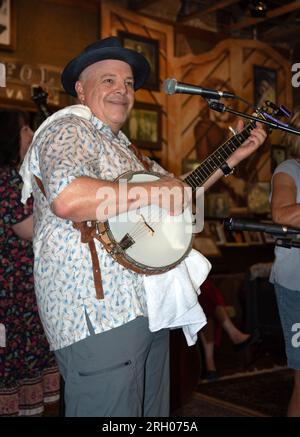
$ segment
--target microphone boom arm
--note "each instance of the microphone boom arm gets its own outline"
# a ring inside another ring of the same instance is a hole
[[[286,248],[300,248],[300,239],[291,237],[290,234],[296,235],[300,235],[300,228],[289,228],[283,225],[277,225],[273,223],[265,223],[257,221],[229,218],[224,219],[224,229],[230,231],[241,231],[264,232],[273,235],[275,240],[275,245]]]
[[[226,218],[224,221],[224,228],[229,231],[242,230],[248,231],[263,232],[271,234],[276,236],[286,236],[290,234],[296,235],[300,235],[300,228],[290,228],[286,226],[272,223],[266,223],[257,221],[240,219],[230,218]]]
[[[239,111],[234,110],[217,101],[213,99],[207,99],[210,108],[218,112],[228,112],[250,120],[257,121],[263,124],[265,124],[273,128],[273,129],[277,129],[289,132],[298,135],[300,135],[300,131],[298,130],[282,124],[267,120],[248,114],[243,113]]]

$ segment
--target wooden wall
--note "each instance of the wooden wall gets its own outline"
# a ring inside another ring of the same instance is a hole
[[[208,53],[195,56],[191,54],[173,60],[175,76],[181,81],[200,85],[210,88],[225,89],[231,91],[247,100],[250,104],[254,104],[254,88],[253,67],[256,65],[274,69],[277,73],[277,101],[290,108],[292,104],[292,94],[290,78],[290,63],[270,47],[258,41],[248,40],[227,39],[218,45]],[[174,128],[176,163],[175,171],[180,172],[180,164],[183,158],[197,158],[197,149],[200,160],[202,159],[214,150],[227,136],[229,125],[235,126],[236,117],[229,114],[221,114],[208,109],[206,101],[198,96],[176,95],[169,97],[169,109],[170,123]],[[249,179],[253,175],[256,180],[265,181],[270,179],[270,164],[267,158],[270,153],[270,141],[258,160],[256,156],[249,160],[255,164],[252,168],[248,169],[247,176]],[[251,107],[235,100],[226,100],[225,104],[236,110],[251,112]],[[199,126],[199,122],[205,125],[196,150],[195,145],[196,141],[195,130]],[[281,135],[277,132],[273,132],[271,139],[272,144],[278,143]],[[180,120],[180,123],[173,123],[173,119]]]
[[[206,53],[195,55],[190,53],[180,57],[176,57],[172,27],[140,15],[133,13],[114,5],[109,1],[103,1],[101,8],[101,36],[117,35],[120,30],[158,40],[160,45],[160,82],[169,77],[174,77],[180,81],[212,88],[227,89],[248,100],[250,104],[254,102],[253,66],[257,65],[277,70],[277,101],[289,107],[292,105],[291,74],[290,62],[270,47],[256,40],[248,40],[228,39],[221,42],[212,50]],[[186,159],[202,159],[210,153],[228,137],[228,125],[234,126],[237,118],[228,114],[220,114],[209,110],[206,101],[200,97],[179,94],[167,97],[161,90],[157,92],[142,90],[137,93],[137,101],[142,102],[155,103],[162,106],[163,116],[163,128],[162,151],[144,151],[149,154],[161,158],[162,164],[177,175],[182,173],[182,162]],[[262,151],[247,163],[247,175],[256,181],[266,181],[270,179],[270,143],[277,144],[281,136],[274,132]],[[237,101],[227,101],[226,104],[238,110],[251,112],[251,108]],[[213,124],[215,129],[210,129]],[[240,173],[245,173],[244,168]]]
[[[101,5],[101,36],[106,37],[110,35],[116,35],[121,31],[156,40],[159,42],[159,60],[160,84],[162,84],[163,80],[172,74],[172,64],[174,46],[173,35],[173,28],[169,26],[136,14],[114,5],[109,1],[103,1]],[[136,97],[136,102],[142,102],[161,106],[162,110],[162,139],[161,150],[155,151],[144,150],[144,153],[157,158],[161,160],[162,164],[168,166],[172,161],[172,157],[173,153],[171,145],[169,142],[171,135],[169,131],[167,104],[167,97],[161,90],[157,91],[142,89],[137,92]]]
[[[16,49],[12,51],[0,49],[0,60],[6,64],[7,74],[7,88],[0,88],[0,106],[24,107],[31,110],[35,109],[30,100],[32,85],[42,85],[49,93],[49,101],[56,106],[62,106],[69,104],[70,100],[62,91],[60,80],[60,74],[63,67],[67,62],[87,45],[99,38],[99,11],[97,5],[93,6],[89,4],[75,5],[70,2],[55,0],[14,0],[16,16]]]
[[[276,69],[278,78],[278,100],[290,108],[292,101],[290,79],[290,63],[270,47],[255,40],[224,40],[208,52],[196,55],[190,53],[180,57],[175,56],[176,51],[173,27],[126,10],[107,0],[98,5],[96,3],[65,0],[15,0],[17,20],[16,25],[17,44],[14,51],[0,50],[1,61],[7,64],[7,88],[0,88],[0,105],[24,107],[33,110],[30,98],[32,85],[42,85],[49,93],[50,103],[60,108],[73,102],[63,91],[60,84],[60,74],[63,67],[67,62],[87,45],[101,36],[117,35],[119,30],[159,41],[160,88],[167,77],[174,77],[178,80],[215,88],[228,88],[253,103],[253,64]],[[206,102],[200,97],[183,95],[166,96],[161,89],[157,91],[142,89],[136,95],[137,102],[159,105],[162,109],[162,133],[161,150],[145,150],[146,153],[160,159],[163,165],[176,174],[182,173],[182,160],[187,159],[203,158],[211,149],[212,145],[218,146],[222,137],[227,134],[228,124],[234,125],[236,117],[221,116],[208,110]],[[268,159],[270,150],[266,148],[257,161],[257,156],[247,170],[247,174],[259,180],[268,180],[270,176],[270,163]],[[272,133],[271,142],[275,145],[279,140],[278,134]],[[233,101],[233,107],[242,110],[250,109]],[[215,125],[214,130],[209,129],[205,133],[206,123]],[[195,128],[200,127],[204,132],[195,132]]]

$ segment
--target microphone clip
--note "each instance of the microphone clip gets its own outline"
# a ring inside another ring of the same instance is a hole
[[[225,112],[225,105],[217,100],[217,99],[206,98],[207,101],[210,108],[216,111],[221,113]]]

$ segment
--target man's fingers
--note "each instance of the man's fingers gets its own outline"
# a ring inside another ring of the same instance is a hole
[[[238,120],[236,125],[236,129],[235,130],[239,133],[243,130],[244,126],[243,120],[239,119]]]

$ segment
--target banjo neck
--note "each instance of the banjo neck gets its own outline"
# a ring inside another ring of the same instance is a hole
[[[255,126],[255,121],[250,121],[244,128],[241,132],[233,136],[220,146],[210,155],[194,170],[187,176],[184,180],[188,185],[192,187],[193,193],[198,187],[202,186],[205,182],[215,171],[219,169],[222,164],[231,156],[236,149],[240,147],[243,142],[250,136],[251,131]]]

